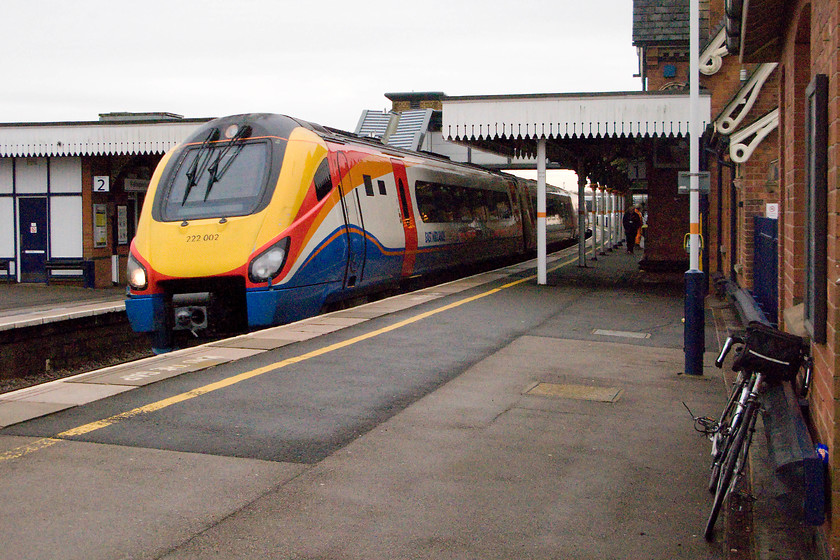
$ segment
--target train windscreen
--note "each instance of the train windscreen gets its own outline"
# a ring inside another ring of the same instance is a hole
[[[270,162],[269,144],[265,142],[230,141],[211,145],[204,144],[186,149],[175,164],[173,172],[168,175],[160,206],[161,218],[166,221],[250,215],[260,206],[268,181]]]

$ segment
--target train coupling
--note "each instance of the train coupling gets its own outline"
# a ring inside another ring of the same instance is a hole
[[[190,330],[193,335],[197,337],[197,331],[207,329],[208,325],[208,315],[207,311],[210,300],[210,292],[202,292],[200,293],[178,294],[173,295],[174,319],[173,330]]]

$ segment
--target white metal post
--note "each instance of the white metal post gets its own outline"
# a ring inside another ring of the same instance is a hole
[[[623,237],[623,232],[622,217],[625,210],[625,200],[623,196],[619,196],[618,193],[613,193],[616,201],[616,212],[614,212],[614,227],[616,244],[621,244]]]
[[[699,100],[699,0],[690,0],[690,7],[690,100],[690,126],[689,130],[690,140],[690,181],[689,185],[690,219],[689,239],[690,243],[690,270],[699,270],[700,243],[699,190],[699,120],[698,116]]]
[[[606,198],[605,193],[606,189],[602,186],[599,190],[600,206],[599,222],[600,234],[600,254],[605,256],[606,242],[605,236],[606,232],[606,214],[605,210]]]
[[[690,140],[689,221],[690,265],[685,274],[684,331],[685,372],[689,375],[703,375],[703,356],[705,348],[704,285],[705,275],[700,269],[700,232],[699,159],[700,155],[699,146],[700,135],[699,108],[699,0],[689,0],[690,36],[690,72],[689,76],[690,88],[690,111],[689,134]]]
[[[585,227],[586,208],[585,207],[585,191],[586,177],[579,175],[578,178],[578,220],[579,236],[578,251],[579,255],[578,264],[579,267],[586,267],[586,250]]]
[[[546,138],[539,138],[537,148],[537,166],[538,170],[537,177],[537,246],[538,260],[537,281],[539,285],[545,285],[547,282],[547,259],[546,236]]]

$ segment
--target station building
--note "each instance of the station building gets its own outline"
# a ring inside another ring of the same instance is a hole
[[[706,211],[710,218],[705,243],[711,277],[731,295],[743,318],[778,324],[779,328],[808,338],[814,361],[814,378],[803,413],[811,439],[828,447],[827,517],[815,540],[823,557],[840,558],[840,462],[840,361],[837,356],[840,345],[840,233],[838,181],[840,93],[840,0],[701,0],[700,86],[711,95],[711,122],[704,132],[702,157],[711,178]],[[673,0],[634,0],[634,43],[639,49],[642,74],[649,89],[669,89],[688,79],[687,3]]]
[[[186,138],[193,129],[209,119],[186,119],[170,113],[107,113],[94,122],[29,123],[0,124],[0,278],[20,282],[48,282],[52,280],[82,280],[87,287],[103,287],[125,283],[125,268],[128,250],[151,175],[164,153]]]
[[[721,222],[733,224],[721,234],[721,246],[733,254],[733,267],[722,270],[737,281],[757,290],[770,278],[776,291],[769,299],[776,306],[779,326],[810,338],[815,370],[806,415],[814,440],[828,446],[828,518],[822,532],[826,538],[829,557],[840,558],[840,463],[836,460],[840,455],[840,361],[837,356],[840,345],[840,236],[838,174],[840,115],[840,0],[796,0],[785,2],[762,0],[730,0],[724,10],[722,0],[713,2],[723,26],[721,77],[708,80],[723,102],[715,133],[729,138],[723,159],[732,170],[722,167],[723,184]],[[747,113],[732,133],[724,134],[729,118],[736,119]],[[758,274],[767,259],[776,267],[767,275]],[[773,229],[761,229],[764,221],[770,221]],[[762,239],[772,239],[771,247],[763,247]]]

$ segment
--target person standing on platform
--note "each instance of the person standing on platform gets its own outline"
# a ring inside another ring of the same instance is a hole
[[[625,231],[625,235],[627,243],[627,253],[633,254],[636,243],[636,237],[640,230],[642,223],[641,214],[637,210],[636,206],[630,206],[625,212],[622,219],[622,223]]]
[[[642,248],[642,239],[645,233],[646,223],[645,215],[642,211],[642,205],[635,205],[635,210],[641,220],[639,229],[637,231],[635,242],[636,246]]]

